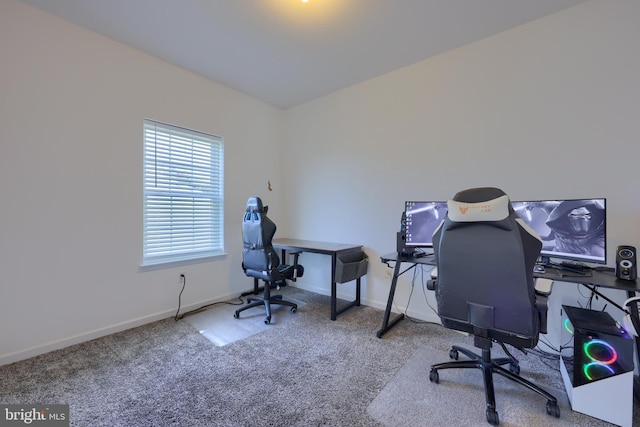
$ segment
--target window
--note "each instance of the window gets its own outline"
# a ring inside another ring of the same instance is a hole
[[[144,185],[143,266],[176,261],[187,260],[223,254],[223,165],[224,144],[220,137],[145,119],[144,124]]]

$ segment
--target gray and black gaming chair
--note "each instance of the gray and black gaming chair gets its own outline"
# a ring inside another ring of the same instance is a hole
[[[492,375],[496,373],[526,387],[547,399],[546,409],[548,414],[559,417],[560,413],[556,398],[538,386],[519,376],[520,368],[518,362],[506,348],[505,343],[521,350],[536,347],[540,333],[546,333],[547,297],[550,293],[550,286],[542,293],[536,292],[533,269],[542,246],[540,239],[515,213],[507,194],[496,188],[477,188],[459,192],[448,203],[448,214],[433,236],[437,272],[428,284],[429,289],[435,290],[438,313],[443,325],[448,328],[466,332],[474,336],[474,345],[482,351],[481,356],[459,346],[452,346],[449,355],[454,361],[431,365],[430,382],[439,383],[439,370],[457,368],[477,368],[483,372],[486,403],[486,417],[489,424],[499,425]],[[509,357],[491,359],[492,342],[498,343]],[[457,360],[460,352],[471,360]],[[509,365],[508,371],[502,365]]]
[[[242,267],[246,275],[265,282],[263,297],[248,297],[248,304],[235,311],[234,317],[239,319],[239,313],[250,308],[264,305],[266,310],[265,324],[271,323],[271,304],[276,304],[289,306],[294,314],[297,310],[297,305],[292,302],[283,300],[281,295],[271,295],[272,288],[286,285],[286,280],[295,281],[297,277],[301,277],[304,271],[303,267],[297,264],[299,253],[294,253],[294,265],[288,265],[280,264],[280,260],[272,244],[272,239],[276,231],[276,226],[267,216],[268,207],[264,206],[259,197],[252,197],[248,199],[242,227],[243,241],[243,258]]]

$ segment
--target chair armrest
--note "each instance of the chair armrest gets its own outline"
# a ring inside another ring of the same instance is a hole
[[[289,251],[288,254],[290,254],[294,256],[294,264],[292,265],[297,265],[299,256],[302,252],[303,251]]]
[[[437,267],[433,267],[430,273],[431,279],[426,282],[427,288],[429,290],[430,290],[434,291],[436,287],[437,282],[438,272]]]
[[[537,278],[535,284],[535,290],[536,308],[539,314],[540,324],[540,333],[546,334],[548,331],[547,325],[548,309],[548,298],[551,293],[553,285],[553,281],[549,279]]]
[[[548,297],[540,295],[541,294],[536,294],[536,298],[535,305],[536,309],[538,312],[540,323],[540,333],[546,334],[548,331],[547,323],[548,313]]]
[[[293,265],[293,275],[291,281],[295,282],[298,276],[298,259],[301,253],[301,251],[290,251],[289,254],[293,255],[294,260]]]
[[[548,296],[551,294],[553,285],[553,280],[549,279],[539,278],[535,280],[535,290],[536,294],[544,296]]]

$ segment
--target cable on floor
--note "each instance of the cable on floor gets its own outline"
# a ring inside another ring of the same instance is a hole
[[[178,308],[174,317],[174,320],[177,321],[182,319],[187,316],[203,311],[209,307],[221,304],[232,305],[243,305],[246,303],[241,296],[237,297],[240,302],[224,301],[220,301],[209,304],[203,306],[180,315],[179,314],[181,306],[181,297],[184,290],[186,286],[186,278],[184,274],[180,274],[183,284],[180,292],[178,298]]]

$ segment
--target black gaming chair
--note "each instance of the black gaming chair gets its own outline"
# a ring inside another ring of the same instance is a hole
[[[547,297],[550,293],[550,286],[542,293],[536,292],[533,268],[542,246],[539,237],[515,214],[508,196],[498,188],[477,188],[459,192],[448,203],[448,214],[433,236],[436,270],[427,286],[435,292],[439,317],[445,327],[469,333],[474,336],[474,345],[483,351],[481,356],[459,346],[453,346],[448,355],[453,361],[431,365],[430,382],[439,383],[439,370],[457,368],[477,368],[483,372],[487,410],[486,417],[490,424],[499,425],[492,376],[496,373],[526,387],[547,399],[546,409],[548,414],[559,418],[560,411],[556,398],[538,386],[519,376],[520,368],[517,361],[506,348],[505,343],[521,350],[536,347],[540,333],[546,333]],[[509,357],[491,359],[492,342],[498,343]],[[457,360],[460,352],[471,360]],[[502,365],[509,365],[508,371]]]
[[[272,288],[286,285],[286,280],[295,281],[297,277],[301,277],[304,271],[303,267],[297,264],[299,253],[294,253],[294,265],[281,265],[276,251],[272,245],[272,239],[276,231],[276,225],[266,216],[268,207],[263,205],[260,197],[252,197],[248,199],[243,222],[243,259],[242,266],[246,275],[265,282],[263,297],[248,297],[248,304],[235,311],[234,317],[239,319],[239,313],[253,307],[264,305],[266,310],[265,324],[271,324],[271,304],[276,304],[289,306],[294,314],[297,310],[297,305],[292,302],[283,300],[281,295],[271,295]]]

